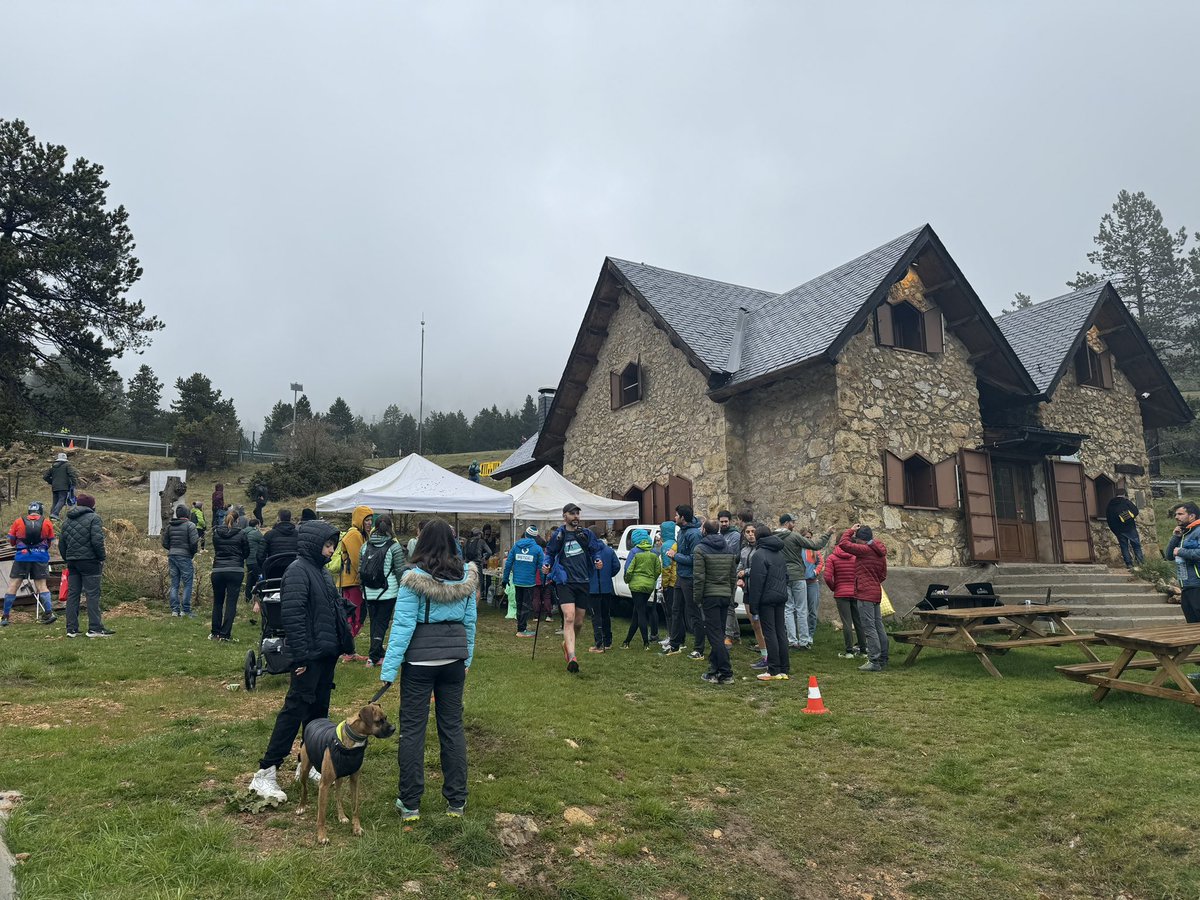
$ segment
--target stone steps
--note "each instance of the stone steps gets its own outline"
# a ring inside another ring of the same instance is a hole
[[[1100,584],[1117,585],[1128,585],[1133,577],[1123,572],[1119,573],[1111,571],[1104,573],[1082,573],[1074,577],[1064,575],[1060,576],[1048,573],[1022,575],[998,574],[989,579],[995,585],[1010,585],[1014,587],[1025,585],[1041,586],[1065,584],[1081,584],[1096,585]]]

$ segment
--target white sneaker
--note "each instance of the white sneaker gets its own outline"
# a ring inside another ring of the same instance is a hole
[[[256,772],[249,787],[250,791],[257,794],[265,799],[271,799],[283,802],[287,801],[287,796],[277,783],[277,769],[274,765],[265,769],[261,769]]]
[[[321,777],[321,773],[314,768],[310,768],[308,778],[316,784],[319,784]],[[301,776],[300,765],[298,762],[295,772],[295,779],[298,781]]]

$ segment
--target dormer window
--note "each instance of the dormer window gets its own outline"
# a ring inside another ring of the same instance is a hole
[[[610,393],[611,409],[616,410],[640,401],[643,397],[644,389],[644,371],[639,363],[630,363],[620,372],[610,372]]]
[[[876,312],[877,343],[882,346],[924,353],[942,353],[944,348],[941,312],[935,306],[923,311],[906,300],[894,304],[889,301],[880,305]]]
[[[1085,342],[1076,353],[1075,360],[1075,368],[1077,380],[1080,385],[1111,390],[1113,386],[1113,375],[1111,353],[1104,351],[1099,353],[1094,350]]]

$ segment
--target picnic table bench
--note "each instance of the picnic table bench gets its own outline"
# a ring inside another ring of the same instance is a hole
[[[1179,667],[1183,664],[1200,662],[1200,654],[1194,652],[1200,644],[1200,624],[1181,624],[1120,631],[1099,631],[1095,636],[1109,645],[1121,648],[1121,654],[1112,662],[1099,662],[1088,664],[1056,667],[1056,671],[1069,679],[1097,685],[1092,697],[1099,703],[1113,689],[1180,701],[1200,707],[1200,692]],[[1126,679],[1122,676],[1132,670],[1158,670],[1149,684]],[[1133,659],[1140,651],[1150,654],[1151,658]],[[1176,685],[1175,689],[1163,686],[1168,679]]]
[[[1071,612],[1069,607],[1061,606],[1016,604],[987,607],[913,611],[925,624],[920,632],[897,632],[891,636],[902,642],[911,644],[912,648],[904,662],[905,666],[912,665],[925,647],[974,653],[987,671],[996,678],[1002,677],[988,656],[993,653],[1000,654],[1023,647],[1077,645],[1090,662],[1099,663],[1099,659],[1088,645],[1100,640],[1091,634],[1077,634],[1063,621]],[[1010,637],[1000,640],[976,640],[985,632],[1000,632],[1009,631]],[[1052,626],[1063,633],[1048,634],[1037,625],[1037,619],[1048,619]],[[999,623],[987,624],[992,619],[1006,620]]]

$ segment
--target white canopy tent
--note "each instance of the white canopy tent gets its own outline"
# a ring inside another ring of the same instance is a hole
[[[590,492],[575,485],[548,465],[531,477],[509,489],[506,493],[513,501],[513,519],[525,521],[553,521],[561,519],[563,506],[572,502],[580,506],[580,517],[585,520],[598,520],[639,519],[640,509],[638,502],[610,499]]]
[[[433,512],[511,516],[514,500],[508,495],[459,476],[414,453],[358,482],[328,495],[318,498],[316,508],[318,512],[350,512],[357,506],[368,506],[375,510],[390,510],[398,512]]]

